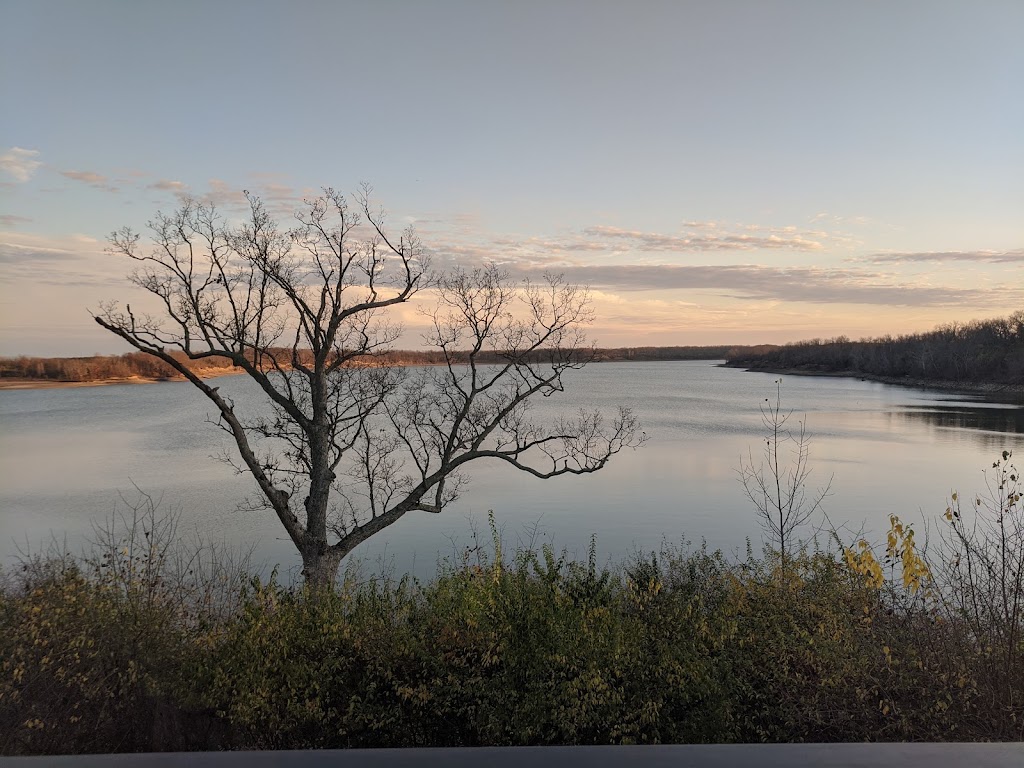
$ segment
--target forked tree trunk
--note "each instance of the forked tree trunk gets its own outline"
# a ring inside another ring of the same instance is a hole
[[[314,592],[330,591],[334,588],[338,572],[343,556],[341,551],[319,546],[315,546],[302,551],[303,568],[302,573],[306,584]]]

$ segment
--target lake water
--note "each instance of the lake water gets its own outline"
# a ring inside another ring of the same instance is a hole
[[[355,551],[364,558],[423,575],[432,573],[437,559],[468,543],[471,525],[485,530],[488,509],[513,543],[537,530],[541,540],[582,554],[595,533],[602,558],[621,559],[636,549],[657,549],[663,540],[706,540],[711,547],[743,551],[749,536],[758,547],[762,533],[737,476],[741,456],[760,450],[762,428],[758,404],[773,396],[775,376],[724,368],[702,361],[597,364],[570,377],[566,395],[538,401],[538,416],[594,406],[612,411],[620,404],[634,408],[649,439],[641,449],[620,454],[599,474],[541,481],[502,465],[483,464],[470,468],[471,486],[443,515],[414,512]],[[257,561],[293,570],[299,561],[272,514],[237,511],[239,501],[256,490],[254,481],[210,457],[231,448],[227,437],[206,420],[213,409],[188,383],[0,391],[0,562],[11,564],[20,547],[38,545],[53,534],[80,548],[95,524],[119,505],[119,492],[133,496],[133,484],[181,512],[183,527],[215,540],[254,546]],[[908,521],[937,520],[952,490],[973,493],[984,488],[984,472],[1004,449],[1024,450],[1024,407],[850,379],[788,376],[782,381],[783,406],[806,418],[812,439],[810,486],[833,483],[824,507],[832,523],[880,534],[892,512]],[[255,392],[245,376],[230,376],[216,382],[241,404]]]

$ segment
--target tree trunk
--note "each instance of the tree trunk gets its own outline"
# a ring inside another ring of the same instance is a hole
[[[324,545],[318,546],[314,545],[301,553],[303,565],[302,574],[306,584],[314,591],[332,591],[335,585],[340,564],[344,555],[339,551],[328,548]]]

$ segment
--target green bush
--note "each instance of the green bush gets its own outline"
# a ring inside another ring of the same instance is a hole
[[[1020,541],[993,554],[991,545],[952,521],[946,548],[930,555],[914,544],[913,529],[894,518],[884,555],[865,544],[838,551],[807,550],[731,561],[716,552],[672,546],[612,568],[599,568],[594,545],[583,562],[548,548],[505,553],[495,532],[493,548],[470,561],[442,563],[432,580],[364,578],[352,567],[334,593],[313,593],[278,583],[176,556],[158,543],[168,532],[151,519],[82,561],[59,555],[34,560],[4,580],[0,595],[0,748],[6,754],[182,749],[895,740],[1023,739],[1021,604],[986,591],[988,582],[942,558],[989,555],[1005,585],[1020,584]],[[997,528],[1022,518],[1015,471],[1004,462]],[[948,515],[954,522],[967,518],[954,505]],[[987,595],[988,608],[965,612]]]
[[[108,584],[87,578],[75,564],[62,560],[42,563],[14,589],[5,589],[0,603],[0,731],[4,753],[34,752],[47,753],[126,751],[146,748],[150,743],[159,700],[173,694],[175,671],[182,669],[186,651],[181,625],[171,613],[158,605],[133,606]]]

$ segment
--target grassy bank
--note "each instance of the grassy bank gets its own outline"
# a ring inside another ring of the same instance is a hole
[[[1003,458],[993,470],[995,497],[952,502],[926,551],[915,542],[913,528],[895,520],[886,542],[794,552],[783,570],[775,553],[735,560],[702,548],[670,547],[605,569],[594,549],[583,562],[545,548],[503,553],[500,538],[440,567],[430,581],[372,577],[351,566],[335,594],[319,596],[247,575],[246,567],[173,545],[168,523],[152,513],[106,536],[89,557],[39,556],[6,575],[0,601],[0,748],[6,754],[187,749],[787,741],[1024,739],[1024,642],[1022,638],[1022,511],[1017,474]]]

